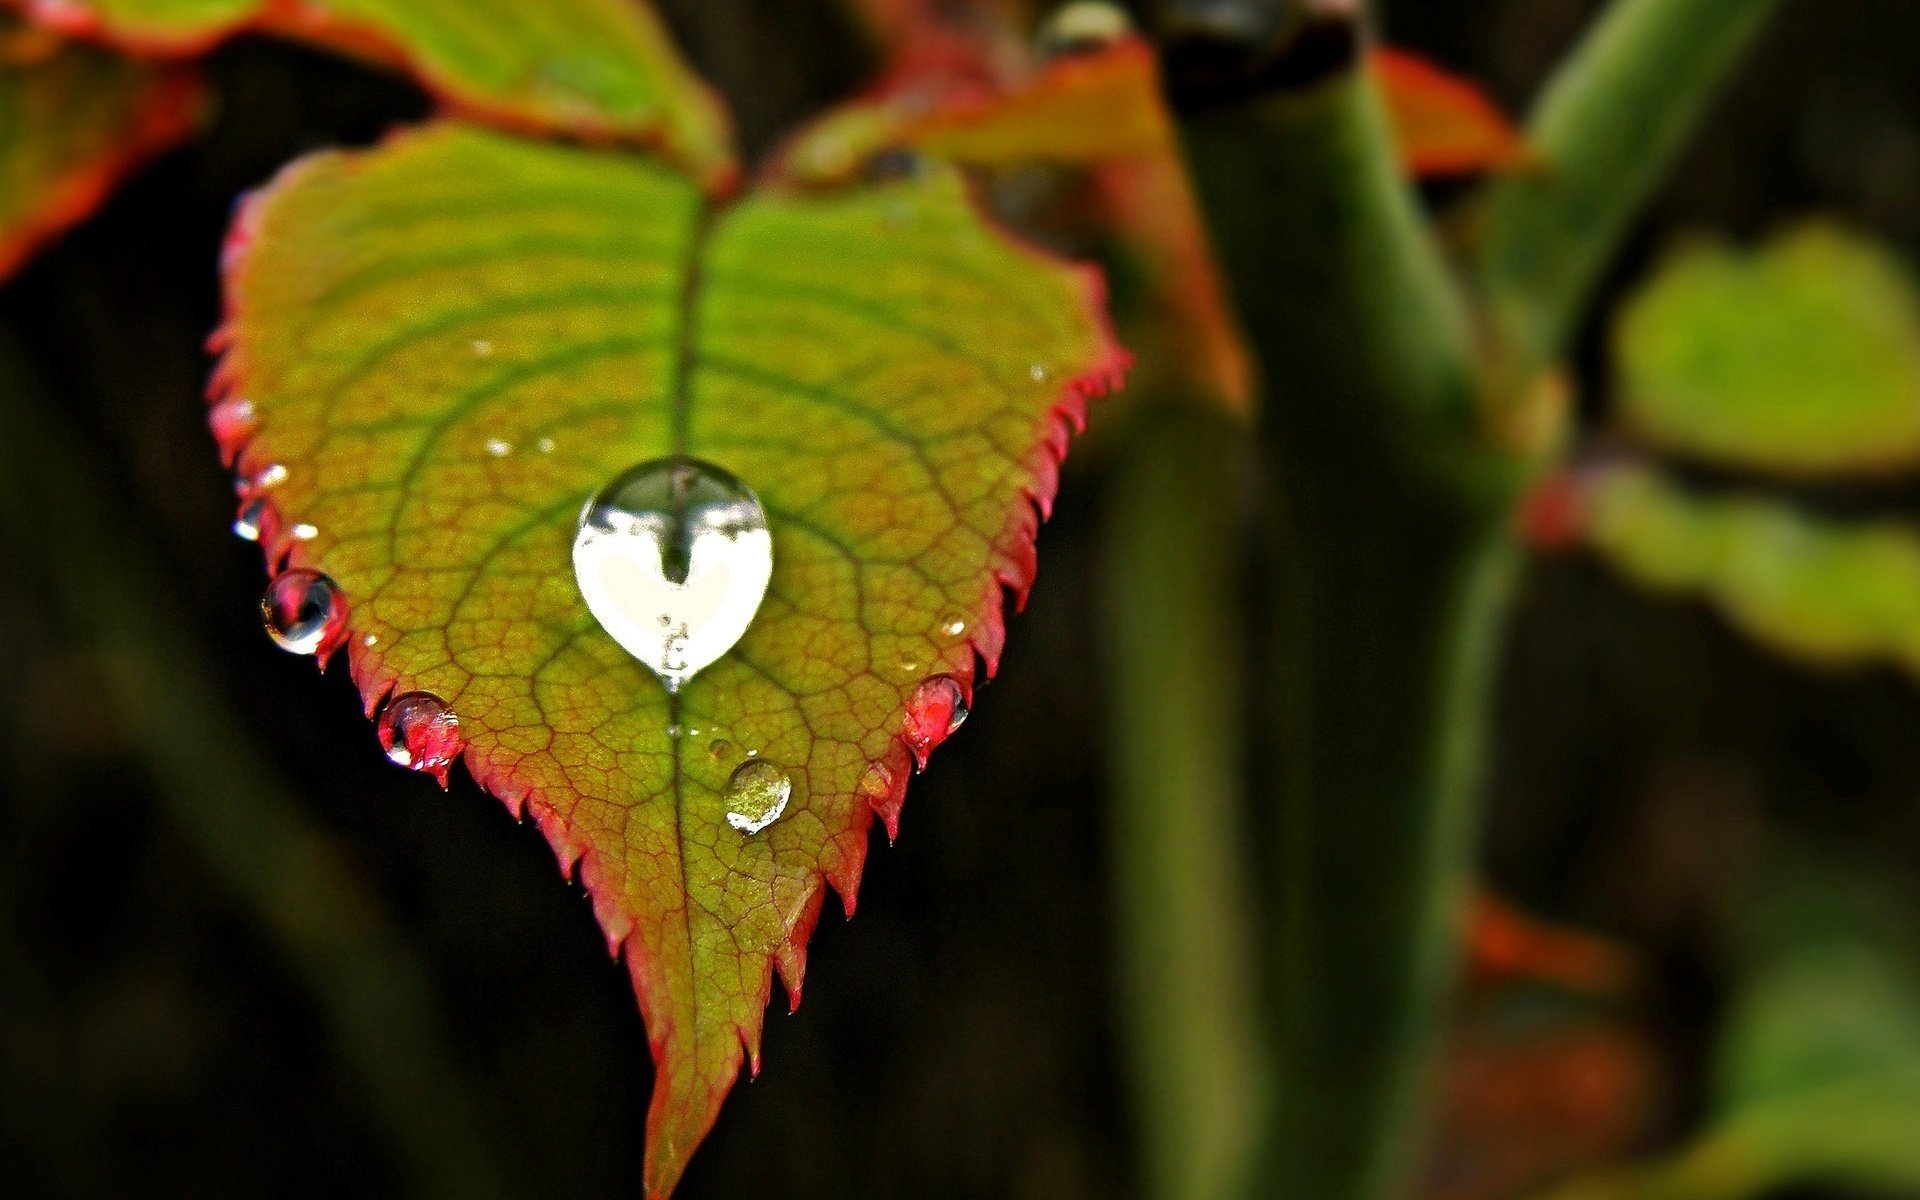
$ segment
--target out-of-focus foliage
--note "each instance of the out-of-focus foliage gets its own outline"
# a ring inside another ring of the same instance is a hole
[[[726,119],[716,97],[687,68],[650,5],[635,0],[315,0],[289,5],[272,0],[0,0],[48,29],[95,38],[142,55],[194,56],[235,33],[256,31],[291,37],[409,72],[447,104],[516,129],[654,144],[711,184],[723,187],[734,174]]]
[[[109,53],[76,44],[0,13],[0,280],[10,274],[41,242],[90,215],[122,175],[188,132],[199,92],[193,77],[183,70],[137,64]]]
[[[1737,919],[1735,992],[1715,1053],[1715,1114],[1698,1138],[1667,1160],[1577,1182],[1553,1194],[1552,1200],[1748,1200],[1794,1185],[1820,1184],[1907,1195],[1920,1186],[1920,980],[1912,939],[1913,917],[1893,881],[1850,866],[1846,872],[1790,859]]]
[[[1910,273],[1888,247],[1830,226],[1809,225],[1750,252],[1707,242],[1680,249],[1629,303],[1616,326],[1621,405],[1634,429],[1649,441],[1695,459],[1792,476],[1891,469],[1920,465],[1920,294]]]
[[[1596,469],[1584,487],[1582,522],[1587,542],[1628,577],[1653,590],[1707,600],[1736,626],[1768,646],[1799,659],[1824,666],[1887,661],[1920,675],[1920,531],[1895,521],[1850,523],[1813,516],[1784,501],[1748,494],[1718,497],[1695,494],[1644,467],[1614,466]]]

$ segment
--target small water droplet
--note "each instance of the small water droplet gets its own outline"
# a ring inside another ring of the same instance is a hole
[[[379,638],[377,634],[370,632],[363,636],[362,643],[365,646],[370,648],[378,644]]]
[[[492,341],[484,339],[474,339],[471,343],[471,349],[476,356],[487,357],[493,355],[495,347]]]
[[[512,443],[500,438],[488,438],[485,443],[485,450],[491,457],[506,457],[514,451]]]
[[[390,761],[409,769],[431,773],[445,787],[448,769],[464,746],[457,717],[440,698],[430,693],[417,691],[402,694],[389,701],[379,719],[378,734],[382,746]]]
[[[225,462],[230,463],[247,440],[251,438],[258,428],[258,416],[252,401],[242,398],[230,398],[221,401],[209,410],[208,423]]]
[[[536,448],[539,453],[544,454],[550,454],[554,451],[556,443],[552,437],[540,437],[536,443]]]
[[[311,540],[318,536],[318,528],[310,523],[300,523],[293,526],[289,531],[292,537],[299,540]]]
[[[282,572],[271,580],[261,604],[263,620],[268,633],[281,648],[292,653],[317,656],[323,660],[340,646],[346,634],[347,612],[345,602],[333,580],[318,572],[303,567]]]
[[[1044,383],[1050,376],[1050,369],[1044,364],[1036,362],[1030,365],[1028,373],[1032,381],[1036,383]]]
[[[242,494],[250,496],[275,487],[284,482],[288,476],[288,470],[283,464],[272,463],[249,476],[236,480],[236,490]]]
[[[958,682],[947,674],[930,676],[919,684],[909,701],[903,738],[923,769],[929,753],[963,725],[969,713],[964,693]]]
[[[266,534],[266,525],[271,520],[272,506],[265,498],[256,497],[242,502],[233,524],[233,529],[236,535],[247,541],[260,542]]]
[[[792,782],[789,774],[770,761],[755,760],[743,764],[733,772],[726,786],[724,795],[728,805],[726,820],[732,828],[748,834],[757,833],[779,818],[783,812],[791,794]]]
[[[576,579],[589,611],[619,644],[657,674],[671,692],[728,651],[747,630],[759,608],[772,570],[772,540],[761,503],[743,483],[720,468],[681,455],[646,462],[623,472],[587,502],[578,523],[572,552]]]
[[[956,612],[951,612],[942,617],[939,628],[942,633],[948,637],[957,638],[963,635],[968,627],[968,622],[965,616]]]
[[[732,757],[734,750],[733,744],[725,738],[716,738],[709,744],[708,752],[711,758],[717,762],[724,761]]]
[[[671,723],[667,728],[667,733],[670,739],[678,740],[682,735],[682,727],[677,723]]]
[[[910,675],[916,673],[920,667],[919,661],[913,656],[902,656],[899,662],[899,667],[902,673]]]

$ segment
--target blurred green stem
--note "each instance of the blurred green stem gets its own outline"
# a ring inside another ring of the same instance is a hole
[[[1107,503],[1101,590],[1112,787],[1114,869],[1138,1131],[1152,1200],[1223,1200],[1243,1194],[1259,1101],[1261,1055],[1252,969],[1254,936],[1243,869],[1244,835],[1239,786],[1244,742],[1241,579],[1237,456],[1245,428],[1199,406],[1151,397],[1122,437]]]
[[[1481,235],[1475,265],[1495,331],[1509,360],[1501,365],[1516,387],[1557,356],[1627,229],[1701,120],[1720,87],[1774,10],[1778,0],[1615,0],[1554,75],[1528,120],[1526,135],[1541,161],[1537,169],[1507,173],[1490,187],[1475,218]]]
[[[332,840],[306,817],[289,788],[252,748],[249,735],[213,682],[173,601],[173,590],[141,541],[139,522],[116,505],[116,491],[29,385],[12,344],[0,344],[0,534],[48,588],[68,629],[88,647],[124,731],[138,748],[170,818],[227,889],[277,943],[313,998],[340,1054],[357,1073],[418,1194],[461,1198],[505,1195],[493,1147],[483,1136],[436,1018],[424,969]]]
[[[1270,636],[1269,713],[1253,785],[1278,803],[1275,874],[1281,906],[1271,955],[1276,1074],[1258,1178],[1287,1194],[1323,1200],[1369,1200],[1398,1193],[1408,1178],[1425,1075],[1450,983],[1474,836],[1481,745],[1512,556],[1506,515],[1526,465],[1485,434],[1468,318],[1397,166],[1352,9],[1329,3],[1325,24],[1301,36],[1312,55],[1304,76],[1215,103],[1184,121],[1190,163],[1268,386],[1259,443],[1278,496],[1283,534],[1273,551],[1272,607],[1257,619]]]

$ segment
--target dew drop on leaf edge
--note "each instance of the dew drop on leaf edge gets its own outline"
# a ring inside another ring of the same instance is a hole
[[[377,727],[380,743],[388,758],[397,765],[431,774],[445,786],[448,769],[463,747],[458,718],[438,696],[421,690],[393,696],[382,710]]]
[[[745,633],[761,605],[772,570],[772,540],[763,506],[745,483],[715,465],[685,456],[668,456],[628,468],[588,499],[578,521],[572,551],[576,580],[586,606],[605,631],[673,691],[725,654]]]
[[[262,622],[275,643],[288,652],[325,658],[344,641],[347,623],[346,604],[337,586],[324,574],[304,567],[282,571],[271,580],[261,602]]]
[[[928,677],[917,685],[908,703],[903,737],[919,765],[923,768],[930,752],[961,727],[969,714],[964,690],[952,676],[941,674]]]
[[[792,781],[787,772],[772,762],[762,759],[752,759],[735,768],[726,785],[724,795],[728,808],[725,820],[734,829],[750,835],[760,832],[782,815],[791,795]]]

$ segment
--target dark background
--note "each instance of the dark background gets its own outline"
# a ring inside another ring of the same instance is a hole
[[[66,432],[86,446],[85,495],[158,575],[100,579],[96,603],[173,611],[178,650],[240,717],[230,735],[265,762],[418,957],[455,1062],[444,1083],[469,1094],[517,1194],[634,1195],[651,1067],[625,970],[609,959],[579,887],[561,882],[546,844],[456,771],[450,794],[385,762],[346,678],[274,650],[258,628],[259,552],[228,534],[232,496],[203,425],[204,336],[217,322],[216,256],[233,197],[312,147],[363,143],[427,108],[406,84],[279,44],[246,39],[212,58],[219,105],[203,138],[158,162],[0,292],[0,324]],[[738,1087],[687,1175],[681,1196],[1073,1198],[1129,1194],[1135,1171],[1117,1042],[1102,783],[1101,686],[1090,618],[1103,472],[1098,452],[1075,463],[1042,543],[1041,582],[970,722],[914,786],[897,847],[874,846],[855,922],[824,919],[813,945],[805,1007],[768,1017],[762,1078]],[[406,1179],[286,948],[208,864],[101,682],[103,665],[21,546],[0,546],[0,1163],[27,1195],[405,1195]],[[1649,964],[1650,979],[1625,1018],[1651,1055],[1655,1092],[1620,1149],[1654,1149],[1675,1139],[1702,1105],[1704,1050],[1722,1006],[1724,948],[1712,901],[1738,848],[1763,839],[1808,839],[1914,880],[1920,857],[1920,689],[1889,671],[1817,676],[1754,651],[1702,610],[1649,601],[1577,557],[1532,566],[1506,672],[1486,874],[1526,907],[1615,937]],[[1753,237],[1798,214],[1833,212],[1920,255],[1920,8],[1903,0],[1790,2],[1623,256],[1615,292],[1677,233],[1706,227]],[[750,147],[861,84],[872,61],[830,4],[680,0],[666,6],[693,60],[728,91]],[[1401,0],[1383,14],[1388,37],[1476,78],[1516,112],[1594,6],[1582,0]],[[1808,492],[1827,509],[1920,509],[1913,493]],[[1579,360],[1585,405],[1605,420],[1597,319]]]

